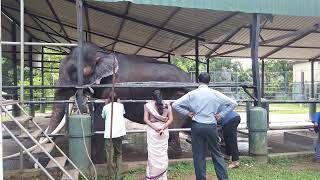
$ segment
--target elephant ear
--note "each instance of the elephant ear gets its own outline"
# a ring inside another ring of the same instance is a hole
[[[117,59],[115,55],[111,54],[108,54],[110,55],[100,58],[100,59],[96,64],[93,78],[95,78],[89,83],[94,84],[92,83],[100,84],[101,79],[112,75],[113,73],[113,65],[115,68],[115,73],[117,73],[119,68],[119,64]]]

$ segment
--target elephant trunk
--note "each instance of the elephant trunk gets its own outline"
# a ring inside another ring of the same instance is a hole
[[[65,107],[64,103],[55,103],[53,106],[52,114],[51,119],[49,125],[48,132],[46,133],[50,134],[58,125],[62,119],[64,115],[65,111]],[[67,89],[69,90],[63,89],[58,89],[60,90],[56,90],[54,100],[56,101],[63,100],[67,100],[72,96],[74,95],[75,91],[72,89]]]

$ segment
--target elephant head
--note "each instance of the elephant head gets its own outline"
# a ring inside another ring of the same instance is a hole
[[[83,57],[83,71],[82,69],[83,74],[84,84],[82,85],[100,84],[101,79],[108,76],[112,75],[113,71],[113,66],[115,66],[115,72],[119,70],[118,62],[114,54],[105,52],[104,50],[95,45],[91,43],[83,43],[83,49],[82,47]],[[80,50],[79,46],[72,50],[70,54],[63,59],[60,64],[59,72],[60,76],[59,78],[58,85],[62,86],[67,85],[77,85],[78,77],[78,61],[78,57]]]

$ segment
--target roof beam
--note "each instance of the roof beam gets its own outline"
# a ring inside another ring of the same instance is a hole
[[[305,37],[311,33],[319,28],[319,26],[320,25],[316,24],[313,29],[309,29],[308,31],[303,32],[296,37],[287,42],[280,47],[277,48],[262,56],[261,58],[263,59],[267,58],[272,55],[284,48],[288,46]]]
[[[27,10],[25,10],[25,14],[26,14],[40,18],[54,23],[59,23],[55,20],[53,20],[47,17],[42,16],[31,12]],[[91,31],[90,33],[91,33],[100,37],[103,37],[108,39],[115,40],[115,38],[114,37],[103,34],[96,32]],[[123,43],[128,44],[139,47],[143,46],[135,43],[124,40],[118,39],[118,41]],[[164,53],[168,53],[165,51],[150,47],[144,47],[144,48],[158,52]],[[68,23],[61,22],[61,24],[65,26],[73,29],[77,29],[77,27],[73,25],[67,24]],[[2,7],[17,11],[19,12],[19,9],[17,8],[11,7],[7,5],[3,4],[2,3]],[[50,32],[48,32],[49,34],[53,34],[59,37],[65,38],[67,38],[59,34],[55,34]],[[34,28],[35,27],[28,26],[28,27],[36,30],[41,31],[41,30]],[[87,32],[89,31],[85,30],[83,31]],[[69,37],[68,39],[70,39]]]
[[[266,44],[276,41],[277,41],[288,38],[292,36],[296,36],[303,35],[305,33],[307,33],[315,31],[319,28],[318,25],[314,25],[314,26],[306,28],[306,29],[299,30],[295,31],[282,35],[266,40],[265,39],[263,43]]]
[[[311,60],[316,60],[320,58],[320,54],[319,54],[315,56],[310,59]]]
[[[9,18],[10,18],[11,21],[19,28],[20,28],[20,22],[17,22],[19,21],[12,16],[12,15],[2,8],[1,10],[2,12],[0,13],[2,13]],[[42,40],[36,37],[31,32],[26,29],[24,31],[32,38],[38,41],[39,41],[48,42],[43,40]]]
[[[240,27],[236,29],[223,39],[221,43],[220,43],[214,48],[208,52],[205,56],[207,58],[208,58],[215,52],[219,49],[227,42],[239,32],[242,28],[243,27]]]
[[[35,17],[30,16],[31,18],[37,25],[42,31],[42,32],[46,34],[49,39],[53,42],[60,42],[55,38],[50,36],[44,29],[36,19]],[[61,47],[57,47],[62,51],[64,51]]]
[[[284,45],[286,46],[280,46],[276,49],[274,51],[278,51],[284,48],[289,46],[291,44],[301,39],[311,33],[316,31],[319,27],[318,23],[311,27],[313,28],[308,28],[308,31],[301,31],[298,33],[296,33],[301,35],[293,39],[285,44]],[[212,56],[210,56],[210,58],[217,57],[232,53],[244,50],[250,48],[250,44],[249,44],[242,47],[228,51]],[[264,45],[265,45],[266,42],[269,43],[276,41],[279,37],[281,38],[285,35],[282,35],[259,43],[259,46]],[[269,53],[260,58],[265,58],[271,55],[272,54],[268,55]],[[273,54],[273,51],[270,52],[271,53]],[[292,36],[292,34],[290,33],[291,35],[289,36]]]
[[[158,29],[179,35],[189,38],[193,39],[197,39],[201,41],[205,41],[205,39],[203,38],[198,37],[194,35],[187,34],[180,31],[173,30],[168,28],[161,28],[160,26],[143,21],[142,21],[138,19],[133,18],[126,15],[124,15],[114,12],[111,11],[106,9],[94,6],[89,4],[85,1],[84,2],[84,3],[88,8],[93,9],[100,12],[111,15],[116,17],[123,18],[130,21],[140,24],[141,24]],[[64,0],[70,2],[75,3],[75,0]]]
[[[213,28],[230,19],[238,14],[238,12],[235,12],[230,14],[225,17],[224,17],[217,22],[216,22],[204,29],[200,32],[195,35],[198,36],[199,36]],[[186,44],[192,40],[194,40],[190,38],[186,40],[174,48],[173,48],[166,54],[172,53],[172,52]]]
[[[160,26],[161,28],[165,27],[170,20],[179,12],[181,8],[179,7],[175,9],[169,16]],[[153,34],[149,36],[148,40],[143,44],[143,46],[138,49],[134,54],[138,54],[144,46],[146,46],[157,34],[161,29],[157,29]]]
[[[66,31],[61,23],[61,22],[52,5],[50,1],[48,0],[46,0],[49,7],[52,13],[60,26],[61,30],[62,30],[66,37],[68,37],[68,35]],[[68,42],[71,43],[71,41]]]
[[[120,23],[118,31],[115,40],[116,38],[115,43],[112,44],[112,46],[111,50],[114,51],[115,46],[117,42],[117,38],[118,39],[120,35],[125,22],[125,18],[122,18],[121,23]],[[131,2],[127,2],[127,5],[125,13],[122,15],[126,16],[128,15],[131,4]]]
[[[288,46],[285,48],[296,48],[300,49],[298,48],[303,49],[320,49],[320,46],[294,46],[290,45],[292,46]],[[245,46],[249,46],[249,44],[242,43],[238,43],[230,41],[226,42],[222,45],[232,45]],[[274,45],[260,44],[261,47],[271,47],[275,48],[277,47],[281,47],[281,45]],[[219,45],[222,43],[220,42],[211,42],[206,44],[212,44]]]

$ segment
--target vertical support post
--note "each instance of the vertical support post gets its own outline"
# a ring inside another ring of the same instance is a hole
[[[23,105],[24,102],[24,0],[20,0],[20,100]]]
[[[311,99],[314,99],[315,98],[314,83],[314,62],[315,61],[311,60],[311,96],[310,94]],[[313,116],[316,111],[316,103],[310,103],[309,106],[309,117],[311,120]]]
[[[44,61],[43,63],[44,59],[44,49],[42,46],[41,50],[42,48],[41,63],[41,85],[44,86]],[[41,89],[41,100],[43,101],[45,100],[44,95],[45,92],[43,86]],[[41,113],[45,113],[45,111],[46,105],[43,103],[41,103]]]
[[[261,64],[262,62],[261,67],[261,72],[262,70],[261,75],[261,95],[262,99],[264,97],[265,89],[265,59],[261,59]]]
[[[3,180],[3,158],[2,160],[3,154],[3,149],[2,132],[2,19],[2,13],[0,13],[0,61],[1,59],[0,66],[0,158],[0,180]],[[2,9],[2,1],[0,0],[0,9]]]
[[[305,72],[301,71],[301,81],[300,79],[301,83],[300,81],[301,85],[301,99],[304,99],[305,95],[304,97],[305,88],[304,77],[304,73]]]
[[[195,41],[195,57],[196,65],[195,76],[196,82],[198,82],[199,70],[199,43],[197,39]]]
[[[288,93],[289,89],[288,90],[289,86],[288,88],[289,84],[288,77],[288,72],[285,72],[284,77],[284,82],[285,88],[284,86],[285,90],[285,94],[287,97]]]
[[[169,52],[168,57],[168,63],[171,64],[171,54]]]
[[[13,85],[16,86],[18,85],[17,65],[17,46],[13,45],[15,46],[12,46],[12,59],[13,77]],[[17,41],[16,30],[16,26],[14,22],[12,22],[12,41],[15,42]],[[20,109],[16,106],[18,105],[13,105],[13,116],[18,117],[16,116],[20,116]],[[13,89],[13,98],[14,100],[18,100],[18,91],[17,89]]]
[[[30,46],[28,47],[29,55],[29,82],[30,86],[33,86],[33,61],[32,50],[32,46]],[[35,110],[33,102],[31,105],[30,103],[30,115],[33,116],[35,115]],[[30,95],[29,96],[29,100],[32,101],[34,99],[33,88],[30,87],[29,91]],[[29,42],[32,42],[32,38],[31,39],[30,37]]]
[[[77,28],[78,46],[77,50],[78,48],[77,68],[78,66],[77,71],[78,85],[81,86],[84,84],[83,77],[83,61],[82,63],[83,57],[82,47],[83,41],[83,0],[78,0],[76,1],[77,17]],[[80,109],[80,112],[84,112],[83,111],[84,104],[83,106],[84,99],[83,94],[83,89],[78,89],[78,91],[76,99]]]
[[[251,51],[252,65],[253,85],[255,86],[254,91],[254,95],[257,99],[258,100],[254,102],[255,106],[260,106],[261,104],[261,92],[260,77],[259,68],[258,53],[259,41],[260,27],[261,15],[256,13],[253,14],[253,15],[251,27],[250,29],[251,31],[250,36],[251,34],[251,43],[250,41],[251,47]]]
[[[268,155],[267,145],[268,141],[267,140],[267,132],[268,128],[267,121],[267,114],[266,110],[260,107],[255,107],[250,110],[250,114],[249,135],[249,154],[252,155],[255,160],[260,162],[263,163],[267,163],[268,158],[267,153]]]
[[[206,69],[207,73],[210,73],[210,66],[209,68],[210,63],[210,59],[208,57],[206,60]]]

